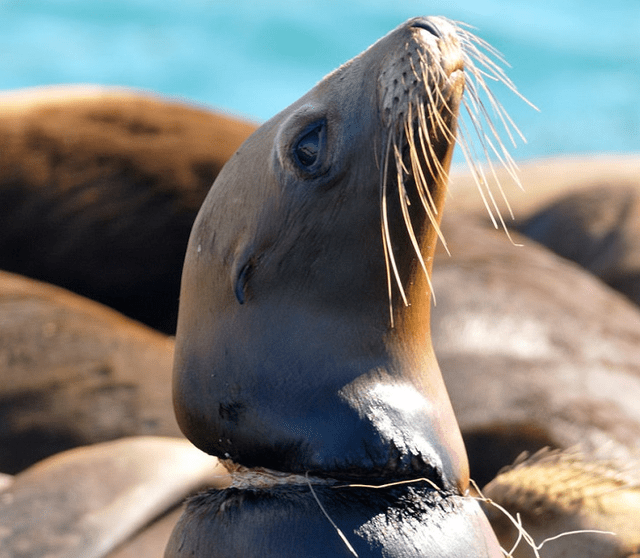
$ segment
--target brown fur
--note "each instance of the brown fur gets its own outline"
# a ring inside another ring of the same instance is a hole
[[[255,128],[253,124],[177,102],[163,100],[138,92],[112,88],[70,88],[18,91],[0,97],[0,268],[50,282],[111,306],[128,315],[171,334],[175,329],[181,264],[191,225],[205,196],[222,165]]]
[[[563,257],[576,262],[640,306],[640,179],[636,182],[623,183],[615,186],[609,183],[598,184],[586,189],[569,193],[556,199],[538,211],[521,220],[516,227],[520,232],[539,242]]]
[[[173,415],[170,389],[173,352],[173,340],[125,317],[110,309],[59,288],[7,273],[0,274],[0,472],[16,472],[45,457],[71,447],[137,434],[180,435]]]
[[[595,530],[614,534],[588,532],[574,534],[546,543],[539,554],[545,558],[557,558],[573,556],[588,558],[624,558],[640,552],[640,476],[637,462],[623,466],[609,462],[595,460],[573,453],[542,452],[503,471],[484,490],[484,495],[503,507],[514,516],[519,513],[525,529],[538,545],[545,540],[561,533],[582,530]],[[494,506],[487,505],[486,510],[504,548],[510,549],[517,538],[517,531],[509,519]],[[523,541],[513,554],[514,558],[534,557],[533,550]]]
[[[75,449],[52,457],[17,475],[11,486],[0,494],[0,554],[1,558],[59,556],[85,558],[99,558],[138,530],[195,491],[208,486],[224,487],[227,483],[226,471],[218,460],[199,451],[183,439],[151,437],[134,437]]]

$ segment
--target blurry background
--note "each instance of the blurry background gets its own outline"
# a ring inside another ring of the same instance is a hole
[[[62,83],[91,83],[134,86],[193,101],[254,119],[265,120],[295,100],[331,70],[352,57],[407,18],[417,15],[442,15],[474,25],[477,34],[500,50],[512,66],[508,73],[523,94],[541,109],[539,114],[507,91],[499,91],[501,100],[529,140],[512,152],[516,159],[572,153],[640,151],[640,4],[639,0],[359,0],[323,1],[191,0],[0,0],[0,89]]]

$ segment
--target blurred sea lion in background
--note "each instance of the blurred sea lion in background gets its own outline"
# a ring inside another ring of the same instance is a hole
[[[637,472],[640,458],[640,317],[638,307],[579,266],[560,257],[527,238],[511,233],[515,246],[505,241],[503,232],[490,229],[483,204],[464,195],[476,188],[470,177],[458,176],[443,226],[452,257],[440,253],[434,267],[434,286],[438,302],[433,312],[434,345],[463,435],[473,476],[484,489],[484,494],[522,520],[522,526],[537,544],[566,531],[591,530],[616,532],[616,536],[596,532],[580,533],[547,542],[539,555],[550,558],[586,556],[620,558],[640,554],[640,501]],[[523,192],[518,192],[512,205],[519,228],[604,278],[626,277],[624,281],[610,281],[631,299],[637,284],[635,257],[640,240],[636,234],[640,157],[627,157],[528,162],[522,167]],[[485,508],[504,548],[510,550],[519,533],[510,519],[490,504]],[[565,452],[539,454],[493,476],[522,451],[531,454],[544,447],[559,448]],[[521,557],[537,555],[523,540],[512,555]],[[596,188],[590,185],[618,180],[619,186]]]
[[[173,340],[100,304],[55,286],[0,271],[0,472],[15,473],[50,455],[77,446],[133,435],[180,436],[172,410],[170,385],[173,354]]]
[[[432,313],[434,346],[467,448],[474,477],[481,485],[492,479],[501,467],[514,461],[521,451],[533,452],[545,446],[567,449],[580,443],[585,452],[595,458],[602,447],[601,457],[628,460],[640,450],[640,309],[621,295],[575,264],[567,261],[527,239],[512,233],[513,240],[524,244],[517,247],[506,240],[504,233],[474,222],[474,217],[449,214],[443,228],[451,256],[440,252],[436,259],[433,283],[437,302]]]
[[[152,437],[132,437],[70,450],[49,458],[27,469],[15,477],[9,487],[0,492],[0,558],[36,557],[97,558],[104,556],[154,519],[180,504],[193,491],[210,486],[224,487],[229,476],[217,459],[205,454],[183,439]],[[125,556],[126,546],[117,553]],[[164,532],[165,539],[160,544],[166,543],[169,533]],[[157,547],[154,556],[158,556],[162,547]],[[156,528],[155,537],[163,536]]]
[[[508,550],[515,548],[511,554],[515,558],[535,558],[534,546],[545,545],[538,553],[542,558],[637,558],[640,554],[640,461],[634,460],[623,463],[593,458],[575,451],[555,452],[542,450],[528,459],[522,459],[504,470],[483,489],[484,495],[505,508],[513,515],[511,519],[497,507],[487,504],[485,509],[503,547]],[[513,548],[520,534],[513,521],[518,516],[530,542],[522,542]]]
[[[576,192],[572,192],[556,199],[540,210],[517,223],[517,230],[547,247],[563,257],[574,261],[640,306],[640,168],[638,168],[638,177],[635,183],[613,185],[609,183],[598,184]]]
[[[196,214],[218,171],[246,137],[256,128],[254,124],[182,103],[125,88],[86,86],[62,86],[12,91],[0,95],[0,269],[52,283],[102,303],[168,334],[175,331],[180,274],[188,234]]]
[[[519,175],[523,186],[522,190],[510,189],[507,197],[514,212],[515,220],[510,227],[545,246],[564,258],[574,261],[640,306],[640,156],[632,155],[571,156],[526,162],[520,166]],[[453,172],[452,196],[448,202],[448,213],[471,213],[479,217],[486,217],[486,209],[473,192],[476,187],[468,173]],[[505,183],[509,176],[503,169],[497,169],[498,179]]]

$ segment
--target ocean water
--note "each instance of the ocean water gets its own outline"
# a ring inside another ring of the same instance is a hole
[[[219,0],[112,0],[101,2],[82,0],[0,0],[0,90],[57,83],[94,83],[131,86],[150,90],[263,121],[295,100],[331,70],[345,62],[407,18],[417,15],[441,15],[473,25],[477,34],[501,51],[511,66],[507,73],[522,93],[540,109],[539,113],[506,90],[498,90],[500,99],[529,141],[511,152],[517,160],[570,153],[640,152],[640,0],[446,0],[436,1],[388,0],[297,1]]]

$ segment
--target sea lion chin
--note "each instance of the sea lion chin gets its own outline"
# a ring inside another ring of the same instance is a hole
[[[229,490],[193,501],[172,536],[165,556],[264,556],[267,548],[279,556],[300,555],[297,544],[284,535],[289,528],[320,524],[333,515],[343,520],[360,556],[500,556],[498,544],[472,499],[450,513],[451,524],[433,518],[437,504],[416,509],[406,488],[384,488],[369,504],[350,511],[325,481],[373,485],[415,482],[422,501],[435,498],[452,505],[468,489],[468,465],[462,440],[431,345],[429,326],[431,264],[438,234],[459,109],[465,86],[466,49],[472,36],[443,18],[416,18],[405,23],[327,77],[302,98],[260,127],[225,165],[202,206],[191,233],[183,272],[174,364],[173,403],[181,431],[200,449],[248,468],[265,468],[277,475],[303,476],[308,482],[289,482],[283,493],[242,483],[247,472],[235,471],[241,485],[237,495]],[[443,540],[458,540],[464,531],[464,543],[435,546],[420,534],[404,533],[406,522],[391,519],[409,508],[428,529],[453,529]],[[225,527],[231,507],[243,518],[259,518],[255,541],[245,549],[241,531],[233,532],[222,547],[214,533]],[[304,549],[304,556],[335,556],[337,551],[319,543]],[[365,527],[376,517],[388,518],[388,529],[371,534]],[[348,553],[350,545],[339,542],[340,552]],[[322,498],[331,512],[323,514]]]

